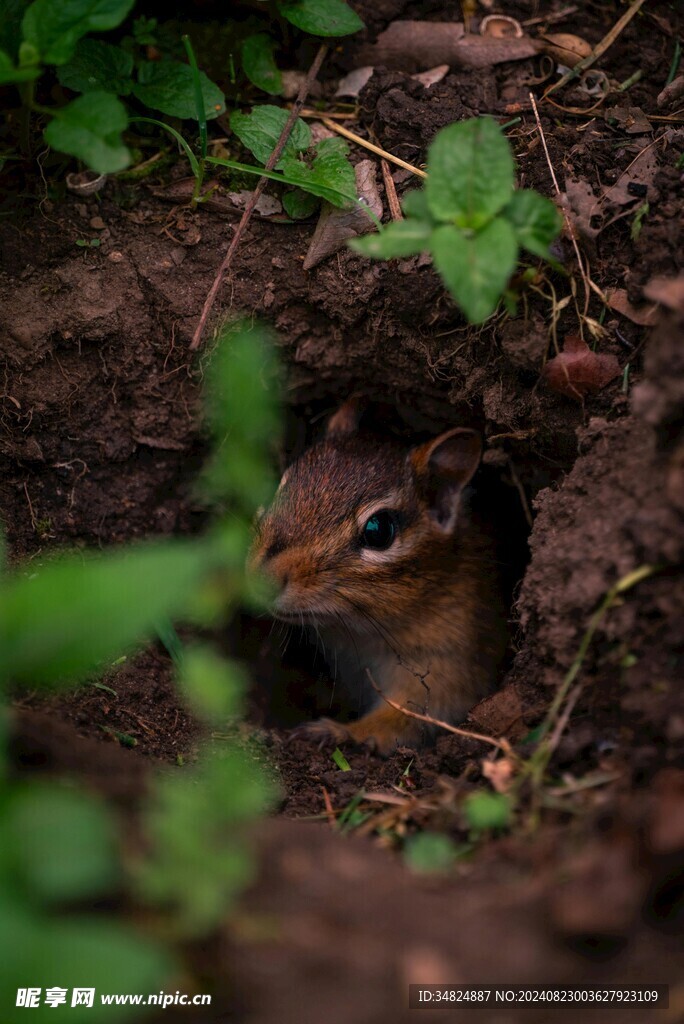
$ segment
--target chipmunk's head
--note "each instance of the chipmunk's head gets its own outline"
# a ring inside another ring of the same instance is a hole
[[[459,427],[408,451],[396,442],[361,433],[357,430],[362,408],[353,398],[332,415],[325,438],[305,452],[284,474],[271,506],[257,517],[256,532],[250,556],[250,568],[265,572],[276,584],[277,592],[272,611],[277,618],[296,623],[337,621],[351,628],[365,628],[368,623],[401,618],[435,585],[435,576],[453,548],[463,490],[479,465],[482,441],[476,431]]]

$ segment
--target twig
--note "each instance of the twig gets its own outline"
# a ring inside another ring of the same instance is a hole
[[[189,348],[191,352],[197,350],[201,344],[207,320],[222,282],[268,180],[266,177],[261,177],[253,191],[231,241],[227,252],[206,298],[197,328]],[[328,49],[328,44],[322,43],[306,76],[300,87],[298,94],[278,140],[265,166],[265,171],[272,171],[279,160],[313,82],[319,71]]]
[[[572,242],[585,290],[585,306],[584,313],[586,317],[590,299],[590,290],[594,290],[603,302],[607,304],[605,297],[599,288],[590,278],[584,267],[574,228],[566,210],[562,208],[563,216]],[[529,96],[538,129],[556,194],[560,197],[561,193],[549,153],[534,94],[530,91]]]
[[[544,93],[545,97],[562,87],[575,78],[582,72],[593,65],[613,43],[645,2],[645,0],[635,0],[632,4],[606,35],[596,46],[590,55],[577,63],[573,68],[568,71],[555,83],[550,86]]]
[[[326,127],[349,139],[358,145],[371,151],[389,161],[394,163],[403,168],[420,177],[427,178],[427,172],[422,170],[366,140],[326,117],[322,117],[321,120]]]
[[[403,217],[394,182],[391,176],[389,166],[386,159],[381,158],[381,168],[386,195],[391,216],[393,221],[401,221]]]
[[[564,19],[578,10],[577,6],[572,5],[554,14],[549,14],[532,18],[521,22],[521,27],[530,27],[539,24],[550,24],[555,23]]]
[[[367,668],[366,673],[374,689],[389,706],[407,716],[460,736],[489,744],[502,751],[507,757],[517,761],[517,757],[510,744],[506,739],[498,740],[490,736],[459,728],[441,720],[411,710],[387,697],[379,687],[373,677],[371,671]]]

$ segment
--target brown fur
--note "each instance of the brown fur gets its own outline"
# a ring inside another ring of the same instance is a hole
[[[493,539],[471,513],[463,492],[479,461],[479,438],[471,431],[450,431],[434,441],[407,452],[397,444],[354,433],[353,417],[336,414],[333,433],[310,449],[286,473],[274,501],[259,521],[249,563],[272,577],[279,588],[273,614],[287,621],[314,626],[322,637],[330,660],[347,680],[371,697],[371,709],[348,727],[323,719],[303,727],[311,734],[373,743],[384,753],[398,744],[419,742],[422,732],[419,723],[388,706],[370,687],[367,669],[384,695],[409,708],[452,721],[463,719],[472,705],[492,690],[506,645],[505,613]],[[395,509],[401,518],[396,543],[380,556],[364,551],[360,540],[364,511],[380,507]]]

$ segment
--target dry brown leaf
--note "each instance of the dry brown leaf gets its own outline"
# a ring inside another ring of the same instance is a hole
[[[509,791],[513,783],[514,767],[513,763],[508,757],[502,757],[495,760],[489,759],[484,759],[481,763],[481,767],[484,777],[488,779],[497,793],[505,793]]]
[[[659,109],[677,100],[684,95],[684,74],[677,77],[658,94],[656,102]]]
[[[584,395],[598,392],[622,372],[616,357],[611,354],[599,354],[591,350],[580,336],[571,334],[565,337],[563,351],[548,362],[544,368],[542,378],[551,389],[581,402]]]
[[[303,270],[311,269],[327,257],[340,249],[349,239],[374,230],[374,224],[364,211],[356,206],[351,209],[338,209],[325,202],[303,263]],[[375,163],[370,160],[361,160],[355,168],[357,195],[365,201],[367,205],[378,218],[382,218],[383,208],[376,182]]]
[[[644,293],[646,297],[676,312],[684,313],[684,273],[675,278],[654,278],[644,288]]]
[[[499,38],[486,37],[466,33],[462,23],[445,23],[408,20],[392,22],[378,37],[376,43],[363,47],[359,59],[366,65],[382,65],[392,70],[398,70],[410,73],[429,69],[441,64],[447,64],[451,67],[485,67],[504,62],[524,59],[538,55],[538,43],[527,36]]]
[[[576,35],[568,33],[547,33],[540,36],[540,40],[543,46],[543,50],[556,61],[569,68],[573,68],[583,59],[589,56],[592,52],[592,46],[584,39]]]
[[[658,318],[658,308],[656,304],[646,305],[636,308],[629,300],[625,289],[615,288],[617,289],[607,289],[604,293],[609,306],[633,322],[642,326],[652,326]]]
[[[339,81],[335,96],[356,97],[371,78],[374,71],[374,66],[363,66],[353,70]]]

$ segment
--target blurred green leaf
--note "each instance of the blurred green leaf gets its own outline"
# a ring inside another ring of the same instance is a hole
[[[208,417],[217,443],[205,476],[210,492],[214,495],[230,497],[251,516],[255,508],[270,497],[273,487],[272,473],[265,457],[280,437],[280,425],[275,396],[277,389],[277,368],[270,333],[262,326],[238,322],[223,329],[218,345],[211,359],[206,378],[207,390],[206,404]]]
[[[206,542],[177,542],[134,547],[96,557],[67,556],[33,571],[30,577],[18,576],[4,582],[0,588],[0,679],[28,683],[54,683],[83,678],[104,661],[110,661],[125,648],[150,636],[160,618],[184,611],[188,598],[217,560],[216,549]]]
[[[238,110],[233,111],[230,118],[230,127],[246,148],[250,150],[257,160],[265,165],[270,157],[289,117],[289,111],[269,104],[263,104],[253,108],[252,113],[244,114]],[[280,169],[283,162],[288,156],[295,157],[301,151],[308,149],[311,143],[311,132],[309,127],[302,119],[297,119],[286,143],[280,160],[276,165],[276,169]]]
[[[497,830],[506,828],[510,823],[512,811],[512,804],[510,798],[504,794],[483,791],[469,794],[464,803],[464,810],[469,827],[478,832],[492,829]]]
[[[102,91],[122,96],[130,93],[132,86],[133,57],[120,47],[109,44],[96,39],[84,38],[79,41],[70,60],[58,68],[57,75],[59,81],[65,87],[81,93],[96,91]]]
[[[363,255],[374,258],[385,259],[406,257],[429,250],[433,225],[410,218],[405,220],[396,221],[384,226],[381,232],[356,239],[350,242],[350,247]]]
[[[121,133],[126,129],[128,122],[126,110],[120,101],[110,93],[94,91],[80,97],[65,106],[54,111],[55,116],[45,129],[45,140],[55,149],[83,160],[90,169],[102,174],[113,173],[126,167],[130,162],[130,153],[122,140]]]
[[[255,863],[244,834],[244,825],[266,810],[274,796],[274,787],[246,753],[234,748],[203,762],[199,769],[160,779],[154,799],[146,814],[147,834],[150,843],[147,855],[132,867],[134,882],[143,898],[171,913],[180,933],[190,935],[198,934],[216,925],[230,909],[237,893],[254,877]]]
[[[264,32],[248,36],[242,43],[242,60],[244,71],[250,81],[257,87],[270,94],[276,95],[280,93],[282,88],[282,76],[274,60],[275,40],[269,35]]]
[[[0,49],[4,50],[13,59],[18,58],[18,51],[21,38],[21,24],[29,0],[0,0]]]
[[[138,82],[132,87],[133,94],[145,105],[174,117],[197,120],[197,112],[193,71],[190,65],[174,61],[152,61],[141,63],[138,70]],[[199,71],[199,76],[205,115],[208,120],[213,119],[225,112],[225,97],[221,90],[207,76],[204,72]]]
[[[412,218],[427,223],[434,223],[432,217],[426,195],[425,188],[411,190],[402,197],[401,204],[403,211],[408,218]]]
[[[301,30],[321,37],[340,36],[354,33],[364,28],[364,24],[355,12],[342,0],[280,0],[278,7],[281,15]]]
[[[549,247],[561,230],[563,222],[562,216],[552,201],[532,190],[516,190],[502,214],[513,226],[519,245],[527,251],[544,259],[550,259]]]
[[[236,716],[242,708],[246,682],[243,674],[235,664],[223,658],[207,646],[186,647],[180,656],[178,664],[178,678],[181,690],[185,693],[193,710],[208,722],[218,724]]]
[[[408,867],[416,873],[427,874],[444,872],[450,869],[458,856],[457,847],[449,836],[440,833],[420,832],[407,840],[404,850],[404,860]]]
[[[33,900],[54,903],[72,901],[101,894],[113,888],[119,877],[114,823],[99,799],[55,783],[51,784],[31,784],[15,787],[2,811],[3,858],[10,860],[10,868]]]
[[[481,323],[489,317],[496,308],[505,286],[516,265],[518,247],[513,227],[502,216],[492,221],[482,230],[470,235],[453,226],[443,225],[435,229],[431,236],[430,245],[435,265],[450,291],[471,323]]]
[[[26,1024],[27,1019],[43,1024],[56,1018],[67,1024],[86,1020],[93,1024],[139,1018],[139,1007],[122,1005],[103,1006],[99,999],[101,993],[155,992],[168,983],[179,968],[168,951],[109,918],[73,917],[59,919],[27,914],[26,909],[6,900],[0,892],[0,947],[3,953],[0,963],[0,990],[2,1001],[2,1024]],[[17,989],[29,986],[41,988],[41,1005],[30,1009],[15,1006]],[[92,1007],[70,1007],[73,988],[95,988],[96,996]],[[66,1004],[53,1008],[43,1002],[45,990],[56,985],[67,990]]]
[[[485,226],[511,199],[514,185],[514,162],[508,141],[496,121],[489,117],[480,117],[448,125],[438,133],[428,150],[428,164],[429,176],[424,187],[430,210],[435,220],[451,222],[460,228],[478,230]]]
[[[32,80],[36,78],[41,74],[40,69],[28,67],[24,68],[16,67],[8,54],[0,49],[0,85],[19,83]]]
[[[69,60],[79,39],[89,32],[103,31],[117,27],[124,19],[132,8],[134,0],[35,0],[25,11],[22,24],[23,39],[37,48],[43,63],[60,65]]]

